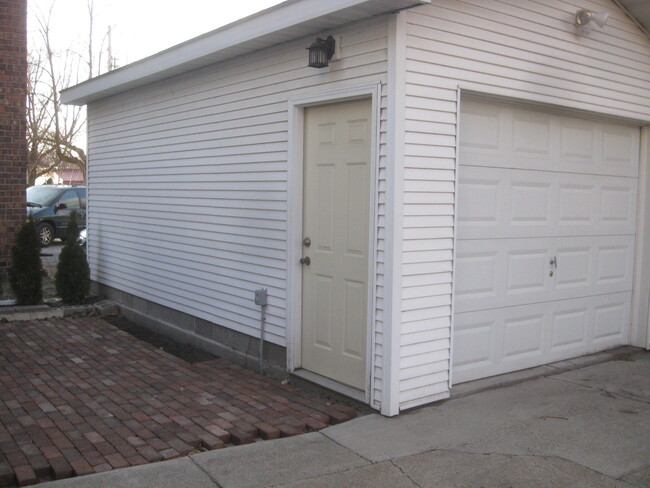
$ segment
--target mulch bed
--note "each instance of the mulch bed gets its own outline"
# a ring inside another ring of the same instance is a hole
[[[77,316],[48,320],[0,323],[0,487],[23,486],[46,480],[64,478],[170,459],[200,451],[299,434],[351,419],[357,414],[356,409],[310,391],[302,390],[242,368],[227,361],[193,351],[175,352],[197,361],[192,364],[163,350],[160,346],[147,343],[95,316]]]
[[[192,364],[200,362],[218,359],[218,356],[191,346],[191,345],[178,342],[171,338],[140,325],[133,323],[121,315],[105,316],[106,321],[131,335],[183,360]]]

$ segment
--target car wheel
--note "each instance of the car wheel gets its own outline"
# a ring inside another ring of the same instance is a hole
[[[54,229],[51,224],[45,223],[40,223],[37,227],[37,233],[42,247],[47,247],[51,244],[54,239]]]

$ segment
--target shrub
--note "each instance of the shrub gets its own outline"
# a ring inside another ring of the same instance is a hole
[[[55,283],[57,294],[61,297],[63,304],[81,304],[89,292],[90,286],[90,274],[85,252],[83,248],[77,243],[79,232],[78,226],[76,220],[76,212],[72,212],[70,216],[70,222],[66,234],[66,242],[60,254],[55,279]]]
[[[12,257],[12,262],[9,272],[9,282],[16,298],[16,305],[33,305],[42,302],[42,282],[43,270],[40,257],[41,247],[40,243],[33,220],[30,218],[21,228],[16,238],[16,241],[11,251]]]

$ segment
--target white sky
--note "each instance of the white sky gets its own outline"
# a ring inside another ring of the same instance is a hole
[[[112,50],[118,66],[125,65],[279,3],[282,0],[94,0],[94,13],[95,47],[101,44],[109,25],[112,29]],[[56,49],[87,49],[88,25],[87,0],[28,0],[30,39],[34,39],[34,31],[36,24],[33,17],[37,12],[46,13],[54,1],[54,7],[52,21],[52,36]],[[104,54],[102,64],[106,64]]]

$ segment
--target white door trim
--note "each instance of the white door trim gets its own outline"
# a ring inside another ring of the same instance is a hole
[[[456,286],[456,258],[458,234],[458,211],[459,197],[458,186],[460,167],[460,159],[459,155],[462,124],[462,104],[465,98],[461,86],[458,86],[456,92],[456,133],[455,150],[454,167],[455,171],[454,192],[454,207],[452,251],[452,265],[451,302],[450,311],[451,315],[450,326],[450,352],[449,357],[448,388],[451,392],[454,383],[453,381],[454,367],[453,369],[455,346],[454,342],[455,328],[455,308]]]
[[[371,151],[370,211],[368,283],[367,328],[366,381],[364,399],[366,403],[371,404],[374,378],[372,374],[374,359],[375,318],[377,258],[376,246],[378,219],[376,198],[379,167],[378,154],[381,83],[370,85],[355,85],[345,86],[329,91],[319,91],[288,100],[288,192],[287,267],[287,331],[287,369],[291,372],[301,367],[301,334],[302,270],[299,260],[302,254],[303,167],[304,109],[311,106],[370,98],[372,105]],[[341,392],[345,394],[345,388],[341,388]]]
[[[650,283],[647,278],[650,274],[650,251],[648,247],[650,240],[650,127],[641,127],[641,139],[639,167],[637,213],[637,226],[634,285],[632,299],[632,311],[629,340],[631,345],[650,349]]]

